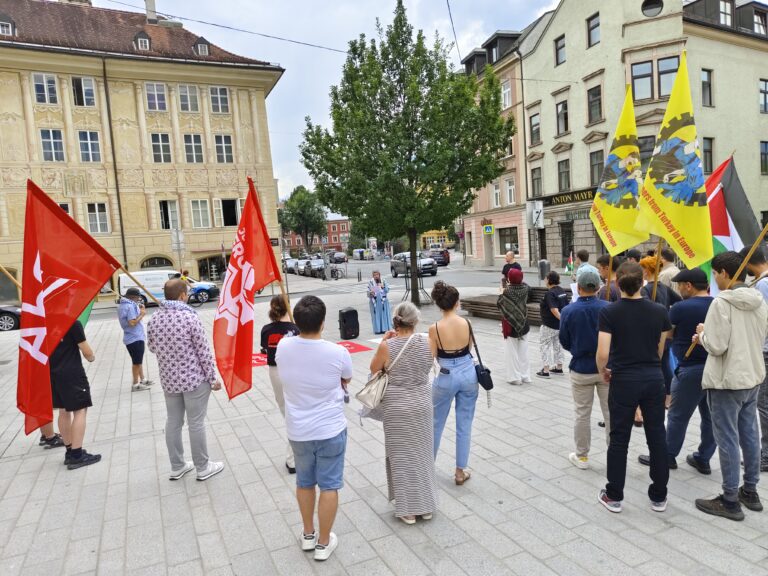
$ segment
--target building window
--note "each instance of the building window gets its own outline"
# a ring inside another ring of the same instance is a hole
[[[568,159],[558,162],[558,188],[560,192],[565,192],[570,190],[570,163]]]
[[[140,51],[149,51],[150,49],[150,40],[147,38],[138,38],[137,41],[137,46]]]
[[[12,36],[13,34],[13,27],[11,23],[7,22],[0,22],[0,35],[8,36]]]
[[[640,154],[641,166],[642,174],[645,175],[655,146],[655,136],[638,137],[638,146]]]
[[[71,208],[69,203],[58,203],[58,205],[67,215],[71,215]]]
[[[84,107],[95,107],[95,96],[94,79],[87,77],[72,77],[72,85],[74,101],[75,106]]]
[[[653,98],[653,67],[651,62],[634,63],[631,68],[632,76],[632,86],[633,96],[635,101],[645,100]]]
[[[762,78],[759,83],[760,91],[759,100],[760,98],[760,113],[768,113],[768,80]]]
[[[335,224],[334,223],[331,227],[332,232],[336,232],[337,230],[337,225]]]
[[[594,46],[600,42],[600,18],[598,13],[587,19],[588,48]]]
[[[493,207],[496,208],[500,207],[501,203],[500,198],[500,186],[499,182],[493,182]]]
[[[512,105],[511,88],[511,84],[509,80],[506,80],[501,83],[501,91],[502,109],[507,109]]]
[[[671,93],[679,65],[679,58],[678,56],[658,60],[658,67],[659,97],[668,97]]]
[[[601,121],[603,119],[602,104],[602,91],[601,86],[596,86],[587,91],[588,101],[588,118],[589,124]]]
[[[151,139],[154,162],[157,163],[171,163],[171,151],[169,134],[165,133],[151,133]]]
[[[215,87],[210,87],[211,107],[211,111],[214,113],[229,113],[229,96],[227,87]]]
[[[766,23],[766,13],[757,11],[754,12],[754,32],[758,34],[765,35],[767,30]]]
[[[517,253],[519,253],[518,237],[518,231],[517,227],[509,227],[507,228],[499,228],[498,231],[499,244],[498,249],[498,254],[503,255],[510,251]]]
[[[33,76],[33,81],[34,85],[36,102],[42,104],[58,104],[56,80],[56,76],[52,74],[35,73]]]
[[[600,151],[591,152],[589,157],[590,163],[590,180],[591,186],[599,186],[604,164],[604,154],[603,150],[598,150]]]
[[[702,106],[714,106],[712,92],[712,70],[702,69],[701,73],[702,93]]]
[[[563,64],[566,60],[565,39],[565,35],[559,37],[554,41],[555,47],[555,58],[556,66]]]
[[[180,111],[185,112],[199,112],[199,105],[198,90],[197,86],[191,85],[179,85],[178,89],[179,97]]]
[[[705,174],[711,174],[713,171],[713,153],[714,139],[705,137],[703,139],[702,162],[703,160],[703,170]]]
[[[540,197],[542,194],[542,182],[541,167],[531,168],[531,193],[532,197]]]
[[[562,101],[556,105],[557,123],[557,134],[561,135],[569,131],[568,114],[568,105],[567,101]]]
[[[88,203],[87,206],[89,232],[93,234],[102,234],[109,233],[109,226],[106,203]]]
[[[199,134],[185,134],[184,138],[186,161],[188,163],[203,163],[204,161],[202,140],[202,136]]]
[[[661,13],[663,9],[663,0],[644,0],[642,4],[641,9],[643,13],[646,17],[654,17]]]
[[[152,111],[166,111],[167,107],[166,96],[166,88],[164,83],[146,83],[147,110]]]
[[[231,135],[215,135],[215,143],[217,162],[220,163],[233,163],[232,139]]]
[[[99,133],[95,131],[78,131],[81,162],[101,162],[100,151]]]
[[[499,52],[498,44],[494,44],[491,49],[491,54],[490,63],[494,63],[498,60]]]
[[[214,227],[228,227],[237,226],[239,222],[240,212],[239,199],[214,199]]]
[[[210,228],[210,217],[208,201],[206,198],[202,200],[190,200],[192,214],[193,228]]]
[[[58,129],[40,129],[43,155],[43,160],[47,162],[65,162],[62,130]]]
[[[762,141],[760,144],[760,155],[761,175],[768,175],[768,142]]]
[[[338,241],[338,237],[337,235],[333,235],[332,237],[332,241],[333,243],[337,243]]]
[[[516,188],[515,184],[515,178],[516,177],[512,176],[506,181],[507,205],[511,205],[515,204],[516,200],[515,189]]]
[[[530,132],[530,139],[531,145],[535,145],[541,143],[540,124],[540,114],[534,114],[529,118]]]
[[[731,0],[720,0],[719,5],[719,20],[721,25],[728,26],[732,26],[732,12],[733,8]]]
[[[207,44],[201,43],[197,45],[197,54],[200,56],[208,56],[209,54],[209,47]]]
[[[159,202],[160,214],[160,225],[162,229],[166,230],[179,229],[178,204],[176,200],[164,200]]]

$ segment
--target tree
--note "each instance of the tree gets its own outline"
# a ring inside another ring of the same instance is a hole
[[[325,213],[319,201],[317,194],[311,192],[305,187],[300,185],[293,190],[283,209],[279,211],[278,216],[280,223],[285,230],[289,230],[300,236],[308,252],[311,248],[313,236],[325,236],[327,232]]]
[[[412,27],[408,22],[402,0],[398,0],[392,24],[384,30],[377,20],[378,41],[361,36],[351,41],[340,84],[330,90],[332,131],[314,124],[308,116],[301,150],[303,162],[313,179],[321,202],[335,211],[348,215],[367,232],[380,238],[408,237],[410,246],[412,286],[417,284],[417,235],[425,230],[445,228],[469,209],[474,198],[472,188],[480,188],[504,172],[500,160],[514,132],[514,121],[501,118],[500,85],[491,68],[486,68],[482,82],[454,71],[448,64],[448,48],[437,35],[430,49],[421,30],[414,36]],[[411,290],[414,303],[419,304],[418,290]]]

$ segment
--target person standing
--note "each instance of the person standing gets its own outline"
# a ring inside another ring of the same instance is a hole
[[[520,270],[522,273],[522,268],[520,264],[516,261],[516,257],[514,251],[508,251],[505,255],[505,265],[503,266],[501,274],[502,276],[501,284],[502,290],[507,286],[508,282],[508,278],[507,278],[509,270],[514,268]]]
[[[161,385],[164,391],[167,414],[165,434],[171,467],[170,480],[178,480],[196,468],[198,481],[204,481],[224,470],[224,463],[209,460],[208,454],[205,421],[210,393],[221,388],[221,383],[217,377],[214,359],[202,323],[193,309],[186,304],[188,296],[188,284],[180,279],[170,279],[164,286],[164,300],[148,322],[148,347],[158,358]],[[185,461],[182,432],[185,416],[188,423],[189,438],[193,462]]]
[[[452,406],[455,400],[456,432],[455,485],[462,485],[472,476],[467,470],[470,450],[471,434],[479,388],[471,347],[473,342],[471,325],[468,320],[460,317],[456,312],[459,305],[459,294],[457,289],[441,281],[436,281],[430,295],[442,313],[442,318],[429,328],[430,345],[433,355],[437,357],[440,370],[433,382],[432,393],[434,413],[434,457],[436,458],[444,428]],[[512,269],[510,273],[519,271]]]
[[[766,378],[760,386],[758,394],[757,407],[761,430],[761,451],[760,472],[768,472],[768,337],[763,343],[763,357],[767,373]],[[765,301],[768,302],[768,262],[763,244],[754,252],[747,265],[748,271],[755,279],[752,285],[761,293]],[[746,257],[749,248],[745,247],[740,253],[742,257]]]
[[[523,273],[516,269],[511,269],[508,274],[508,284],[504,291],[497,299],[497,306],[502,314],[502,331],[505,341],[505,345],[507,365],[507,382],[514,385],[518,385],[531,382],[528,352],[528,340],[527,336],[530,330],[528,319],[527,304],[530,297],[530,287],[523,282]]]
[[[580,249],[576,254],[576,263],[577,265],[574,273],[572,277],[572,281],[576,282],[580,274],[587,271],[591,271],[597,273],[597,269],[589,263],[589,252],[584,249]]]
[[[695,338],[708,352],[701,386],[706,390],[723,479],[723,493],[712,499],[697,499],[695,503],[697,508],[705,513],[739,521],[745,519],[741,504],[753,511],[762,511],[763,507],[757,492],[760,469],[760,444],[757,417],[757,399],[760,385],[767,376],[762,351],[768,325],[768,307],[759,292],[749,289],[745,283],[746,269],[736,276],[743,259],[737,252],[728,251],[716,255],[711,262],[714,280],[721,291],[711,304],[704,323],[697,326]],[[740,462],[742,455],[744,464],[743,486],[739,487]],[[729,288],[733,277],[737,282]]]
[[[120,300],[118,310],[118,319],[123,332],[123,342],[130,356],[132,365],[132,392],[148,390],[153,383],[145,378],[143,367],[146,335],[142,321],[146,314],[139,289],[135,287],[131,287],[126,290],[125,294]]]
[[[560,285],[560,275],[555,271],[549,271],[546,280],[548,289],[540,305],[540,311],[542,323],[539,334],[540,349],[542,360],[542,369],[535,375],[541,378],[549,378],[551,374],[563,374],[562,364],[564,359],[558,336],[561,312],[568,304],[568,295]]]
[[[287,304],[284,295],[272,297],[270,304],[269,317],[271,322],[263,327],[261,332],[260,343],[262,353],[266,354],[270,380],[276,402],[281,413],[285,419],[285,406],[282,382],[278,372],[275,358],[277,346],[282,338],[296,336],[300,333],[298,327],[290,321]],[[290,475],[296,473],[293,451],[288,441],[285,465]]]
[[[680,269],[675,265],[675,253],[668,247],[661,250],[660,254],[661,258],[661,266],[658,278],[660,283],[664,285],[671,290],[679,294],[680,293],[676,284],[673,280],[674,276],[680,273]]]
[[[639,263],[642,258],[642,254],[640,250],[634,248],[626,251],[625,256],[625,261],[630,262]]]
[[[604,284],[600,289],[597,295],[597,298],[611,302],[615,302],[621,299],[621,293],[616,282],[615,273],[621,263],[619,257],[613,258],[606,254],[603,254],[596,259],[598,273]],[[610,286],[610,292],[606,299],[606,293]]]
[[[101,460],[101,455],[88,453],[82,446],[85,433],[87,409],[92,406],[89,383],[82,364],[81,355],[89,362],[94,362],[95,356],[86,339],[82,324],[76,319],[50,356],[50,368],[53,408],[58,410],[58,424],[66,451],[64,463],[69,471],[96,463]]]
[[[669,475],[664,417],[664,380],[661,364],[667,332],[672,329],[666,309],[643,298],[640,293],[643,281],[643,269],[635,263],[623,263],[617,271],[617,279],[622,295],[622,300],[600,310],[597,361],[598,370],[609,385],[610,440],[607,456],[607,485],[599,492],[598,501],[610,511],[616,513],[621,512],[626,474],[627,453],[635,412],[638,406],[642,409],[646,439],[650,452],[650,472],[651,482],[648,491],[652,510],[659,512],[665,511],[667,506],[667,487]]]
[[[703,347],[696,347],[688,357],[685,356],[698,325],[704,321],[713,299],[708,295],[708,283],[706,274],[699,268],[683,270],[671,279],[679,288],[683,301],[676,304],[669,310],[670,320],[673,327],[672,353],[680,360],[671,384],[671,403],[667,416],[667,429],[666,434],[669,466],[671,470],[677,468],[676,459],[682,448],[690,419],[697,407],[701,418],[700,431],[700,443],[697,451],[686,456],[686,462],[702,474],[711,474],[710,460],[716,449],[710,413],[705,393],[702,389],[702,380],[707,353]],[[638,459],[641,464],[650,466],[650,456],[640,455]]]
[[[434,451],[433,415],[432,392],[429,379],[434,360],[428,338],[414,332],[420,318],[419,310],[408,301],[395,306],[393,320],[394,332],[388,332],[379,346],[370,366],[371,373],[375,373],[388,366],[389,376],[386,394],[381,403],[385,444],[388,499],[395,502],[395,516],[407,524],[415,524],[417,515],[428,521],[437,509]]]
[[[598,345],[599,314],[609,303],[596,297],[596,292],[600,284],[600,279],[596,273],[584,272],[577,282],[579,299],[563,309],[560,320],[559,340],[563,347],[572,354],[569,370],[575,411],[574,436],[576,451],[569,454],[569,461],[578,468],[583,469],[589,468],[588,456],[591,445],[591,427],[590,422],[595,393],[597,393],[606,429],[606,442],[608,442],[610,431],[609,406],[608,407],[609,386],[599,374],[595,359]]]
[[[379,271],[375,270],[372,274],[372,277],[367,286],[367,295],[369,299],[369,306],[374,334],[383,334],[392,329],[388,297],[389,287],[386,280],[382,279]]]
[[[325,304],[318,297],[309,295],[302,298],[295,306],[293,314],[300,336],[280,339],[276,353],[276,361],[285,400],[285,415],[287,435],[294,453],[296,473],[296,495],[303,523],[301,546],[303,551],[314,551],[314,560],[326,561],[338,546],[338,537],[332,530],[338,508],[338,492],[343,486],[344,460],[347,441],[347,423],[344,411],[344,399],[346,388],[353,375],[350,353],[345,348],[322,338],[326,314]],[[319,530],[315,531],[314,514],[317,500],[316,487],[320,490],[318,509]]]

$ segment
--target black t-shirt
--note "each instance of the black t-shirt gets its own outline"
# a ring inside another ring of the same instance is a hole
[[[516,262],[512,263],[506,263],[503,268],[502,271],[502,275],[505,280],[507,279],[508,273],[510,269],[517,269],[522,271],[522,268],[520,264]]]
[[[685,354],[690,346],[693,335],[699,323],[704,323],[709,308],[713,300],[712,296],[692,297],[675,304],[670,310],[669,314],[671,324],[676,327],[672,343],[672,350],[681,366],[688,366],[705,363],[708,355],[703,346],[696,346],[689,357],[685,359]]]
[[[261,333],[261,347],[262,353],[266,353],[268,365],[272,366],[276,366],[275,357],[277,345],[282,338],[286,336],[296,336],[300,333],[297,326],[290,322],[277,321],[264,326]]]
[[[55,349],[50,358],[50,369],[52,381],[77,381],[86,377],[85,371],[82,362],[80,350],[78,344],[86,341],[84,330],[82,324],[76,320],[62,339]]]
[[[559,330],[561,321],[552,314],[551,309],[555,309],[562,310],[568,303],[568,295],[563,288],[559,286],[555,286],[547,291],[544,298],[540,304],[540,308],[542,324],[552,329]]]
[[[682,299],[675,291],[660,282],[657,288],[655,302],[663,306],[668,310],[669,310],[671,306],[682,300]],[[641,290],[642,296],[648,300],[652,300],[654,282],[652,281],[646,284]]]
[[[621,292],[617,285],[615,280],[612,280],[610,287],[610,293],[608,301],[613,302],[618,302],[621,298]],[[606,293],[607,285],[603,285],[600,289],[598,293],[598,299],[602,300],[606,300]]]
[[[612,334],[609,362],[613,375],[626,377],[635,380],[661,376],[661,361],[658,354],[658,345],[662,333],[672,329],[667,311],[664,307],[644,299],[623,299],[602,309],[599,318],[599,331]]]

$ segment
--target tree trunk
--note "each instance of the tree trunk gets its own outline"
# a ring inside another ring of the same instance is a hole
[[[419,272],[417,252],[418,252],[417,239],[417,231],[414,229],[408,229],[408,235],[410,247],[410,274],[411,300],[414,305],[419,306],[420,304],[419,281]]]

